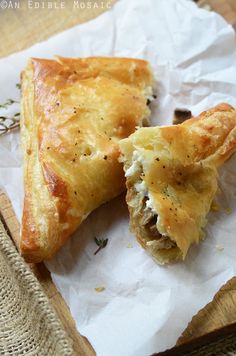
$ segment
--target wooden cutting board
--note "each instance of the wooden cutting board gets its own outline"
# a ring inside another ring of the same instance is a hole
[[[1,30],[0,53],[0,58],[30,46],[35,43],[46,39],[52,35],[75,25],[89,20],[99,15],[112,5],[117,0],[95,0],[99,7],[91,8],[73,8],[73,0],[68,0],[64,1],[66,5],[64,9],[29,9],[27,0],[20,0],[20,9],[4,9],[0,7]],[[217,294],[213,301],[200,311],[192,320],[178,341],[179,344],[184,343],[199,336],[204,335],[223,326],[236,322],[236,278],[232,278]],[[31,265],[31,267],[56,310],[65,328],[72,339],[73,339],[76,355],[81,356],[87,355],[91,356],[95,354],[88,341],[77,332],[75,325],[68,308],[52,281],[49,273],[43,263],[36,265]],[[16,218],[10,202],[4,194],[0,192],[0,211],[4,219],[5,224],[16,244],[19,240],[19,223]],[[199,2],[202,7],[207,5],[224,16],[232,25],[236,25],[236,0],[200,0]],[[61,3],[62,1],[52,1],[55,3]],[[80,2],[87,3],[85,0]]]
[[[227,22],[229,22],[234,28],[236,31],[236,1],[234,0],[199,0],[197,2],[199,6],[217,12],[225,18]]]

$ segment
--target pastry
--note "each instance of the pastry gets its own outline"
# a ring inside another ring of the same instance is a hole
[[[147,104],[152,98],[153,77],[148,63],[143,60],[120,58],[107,58],[95,57],[81,59],[59,58],[55,60],[31,59],[22,75],[22,104],[21,141],[24,157],[24,201],[20,249],[21,253],[28,261],[37,262],[50,258],[93,210],[120,194],[125,188],[124,174],[122,164],[118,162],[119,150],[118,142],[135,131],[135,127],[147,124],[150,111]]]
[[[140,243],[154,258],[158,263],[163,264],[184,259],[191,245],[200,241],[203,237],[203,228],[207,223],[206,217],[209,211],[215,194],[217,190],[217,168],[227,160],[236,151],[236,112],[234,108],[226,104],[221,104],[203,113],[198,117],[192,118],[179,125],[147,128],[140,128],[128,138],[121,141],[120,145],[126,174],[127,196],[126,198],[130,214],[130,226]]]

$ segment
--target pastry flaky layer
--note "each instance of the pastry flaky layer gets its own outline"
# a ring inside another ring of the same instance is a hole
[[[138,240],[141,244],[159,263],[163,264],[184,259],[190,246],[194,243],[198,243],[203,236],[202,228],[206,225],[206,216],[210,209],[213,198],[217,190],[217,168],[227,160],[236,151],[236,112],[234,108],[226,104],[221,104],[203,113],[199,117],[193,118],[179,125],[147,128],[141,128],[128,138],[121,141],[120,145],[126,174],[127,196],[127,201],[130,213],[130,223],[132,231],[136,234]]]
[[[55,60],[31,59],[22,75],[22,103],[21,142],[24,154],[24,186],[25,190],[20,250],[27,260],[37,262],[50,258],[88,215],[94,209],[118,195],[125,189],[124,175],[122,164],[118,162],[119,150],[118,142],[135,131],[136,127],[146,123],[150,113],[147,103],[151,99],[152,93],[153,78],[148,63],[143,60],[120,58],[106,58],[94,57],[81,59],[59,58]]]

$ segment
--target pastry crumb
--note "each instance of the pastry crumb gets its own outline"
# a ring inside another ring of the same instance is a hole
[[[104,291],[105,289],[105,287],[98,287],[94,288],[96,292],[98,292],[99,293]]]
[[[130,243],[128,243],[127,248],[133,248],[133,245]]]
[[[225,211],[227,215],[228,213],[228,215],[232,213],[232,210],[230,208],[226,208]]]
[[[220,211],[220,207],[217,203],[213,201],[211,207],[211,211],[216,212]]]
[[[216,246],[216,250],[221,251],[225,250],[224,249],[224,246],[220,244],[217,244]]]

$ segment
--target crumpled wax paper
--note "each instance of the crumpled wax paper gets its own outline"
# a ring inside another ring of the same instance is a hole
[[[219,288],[236,273],[236,243],[235,238],[236,218],[236,155],[220,169],[220,184],[222,192],[217,198],[221,211],[210,213],[206,230],[206,240],[191,248],[185,262],[163,267],[156,264],[138,244],[128,228],[128,212],[123,195],[94,211],[61,250],[47,265],[51,273],[54,282],[69,306],[79,331],[88,338],[99,356],[117,356],[144,355],[163,350],[174,345],[178,337],[196,312],[210,301]],[[171,123],[173,111],[176,107],[186,107],[196,114],[223,101],[236,106],[236,51],[234,30],[219,15],[198,8],[193,2],[185,0],[119,0],[113,8],[92,21],[75,27],[29,49],[11,56],[0,61],[0,103],[6,99],[19,97],[19,92],[15,86],[28,57],[79,56],[122,56],[142,58],[149,60],[153,68],[157,84],[156,91],[159,98],[152,105],[152,125]],[[21,215],[23,196],[22,169],[22,159],[19,147],[19,133],[12,133],[0,138],[0,184],[10,197],[19,220]],[[108,238],[108,246],[95,256],[96,245],[94,241],[95,236],[99,238]],[[216,248],[217,244],[224,248],[223,252]],[[97,292],[95,288],[106,288],[101,292]],[[17,110],[17,104],[9,110]],[[1,114],[9,111],[2,109]]]

